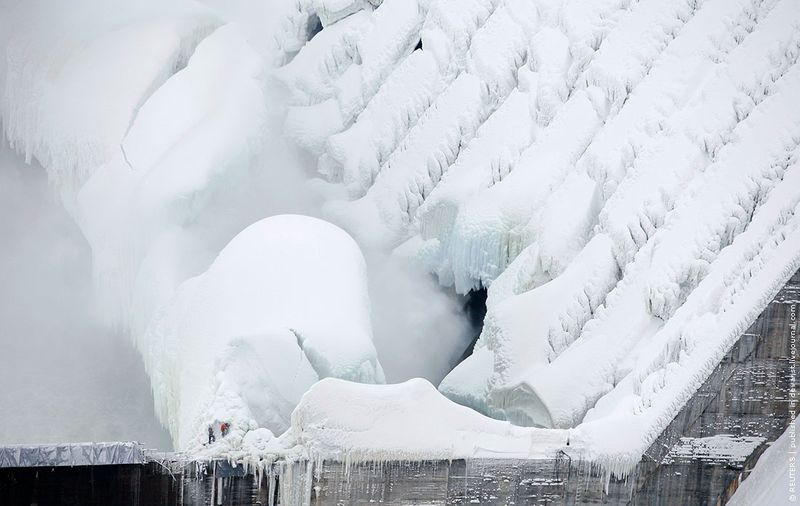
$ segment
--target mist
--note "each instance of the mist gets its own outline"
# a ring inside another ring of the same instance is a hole
[[[0,147],[0,386],[0,444],[21,443],[32,444],[91,441],[138,440],[153,448],[170,449],[171,443],[168,435],[155,418],[149,385],[140,358],[128,339],[103,327],[92,312],[91,253],[79,230],[60,203],[56,193],[48,184],[44,169],[37,164],[27,165],[3,141]]]
[[[456,364],[470,344],[475,332],[466,315],[462,298],[448,292],[438,285],[434,278],[415,264],[396,257],[374,254],[369,257],[370,271],[370,289],[375,345],[388,382],[398,382],[417,377],[425,378],[437,386],[445,376]]]

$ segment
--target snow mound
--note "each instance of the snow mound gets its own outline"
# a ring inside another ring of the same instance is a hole
[[[294,442],[308,449],[310,455],[322,455],[348,461],[398,459],[442,459],[480,457],[503,458],[552,457],[567,442],[567,431],[548,431],[513,426],[509,423],[490,419],[442,397],[433,385],[422,379],[413,379],[401,384],[387,385],[363,385],[332,379],[325,379],[317,383],[306,393],[292,416],[292,427],[290,433]]]
[[[319,377],[337,377],[359,382],[380,383],[385,381],[372,341],[365,263],[357,244],[341,229],[319,219],[294,215],[269,217],[246,228],[223,249],[206,272],[182,284],[172,304],[150,328],[141,342],[148,371],[152,374],[159,415],[168,423],[178,448],[198,447],[205,436],[205,428],[216,420],[230,420],[238,428],[266,427],[278,433],[287,428],[285,421],[301,394]]]
[[[798,422],[796,418],[780,438],[773,443],[761,456],[753,469],[736,491],[727,504],[734,506],[741,506],[757,504],[786,505],[795,503],[797,499],[795,484],[795,466],[797,451],[795,442],[798,429]]]

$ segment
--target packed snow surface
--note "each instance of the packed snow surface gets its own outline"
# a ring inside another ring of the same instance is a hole
[[[13,147],[45,165],[92,246],[96,281],[109,319],[133,335],[148,365],[160,412],[180,447],[198,447],[205,425],[235,417],[238,430],[223,449],[269,454],[298,446],[329,454],[427,456],[524,453],[534,456],[555,448],[568,432],[572,449],[619,475],[627,473],[784,282],[800,267],[800,10],[796,0],[299,0],[209,2],[202,6],[172,2],[114,9],[115,3],[84,2],[74,11],[37,16],[40,9],[21,3],[2,21],[2,128]],[[322,216],[344,228],[366,250],[413,259],[458,293],[488,287],[488,314],[474,353],[443,379],[438,391],[471,409],[457,407],[420,380],[388,387],[324,380],[299,397],[316,379],[330,376],[372,384],[383,380],[371,338],[364,265],[358,246],[339,228],[306,218],[286,217],[262,221],[287,185],[280,161],[299,156],[277,140],[285,132],[315,163],[320,178],[305,188],[323,201]],[[290,104],[276,112],[271,94],[280,90]]]
[[[743,481],[727,504],[734,506],[743,506],[759,504],[767,504],[776,506],[794,504],[797,500],[797,441],[798,421],[796,418],[780,438],[774,442],[770,446],[759,459],[755,467]]]
[[[465,458],[473,457],[510,458],[549,457],[567,443],[568,432],[518,427],[504,421],[493,420],[443,397],[432,384],[420,378],[393,385],[364,385],[333,379],[325,379],[315,384],[304,396],[292,415],[292,428],[290,434],[295,438],[293,442],[306,448],[310,454],[356,460],[411,459],[425,458],[434,459]]]

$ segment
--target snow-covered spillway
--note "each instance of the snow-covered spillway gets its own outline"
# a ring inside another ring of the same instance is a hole
[[[139,343],[153,382],[159,414],[168,423],[178,448],[195,448],[207,439],[207,427],[226,421],[232,423],[233,435],[262,427],[279,434],[289,427],[290,414],[304,392],[320,378],[333,377],[359,382],[382,383],[384,379],[372,341],[365,263],[357,244],[341,229],[320,219],[294,215],[283,215],[264,219],[246,228],[226,246],[206,272],[183,283],[173,303],[151,327]]]

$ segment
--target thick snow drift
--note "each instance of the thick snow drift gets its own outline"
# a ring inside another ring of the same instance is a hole
[[[428,381],[417,379],[394,385],[364,385],[328,379],[314,385],[304,397],[293,414],[291,434],[293,443],[302,445],[312,455],[358,460],[413,459],[440,459],[477,457],[500,458],[529,458],[550,456],[566,444],[568,437],[567,431],[550,431],[512,426],[509,422],[493,420],[444,398]]]
[[[317,378],[334,377],[367,383],[383,383],[383,374],[373,346],[364,260],[356,243],[341,229],[316,218],[290,215],[266,218],[245,229],[226,246],[206,272],[181,284],[177,297],[145,335],[141,344],[149,373],[154,377],[155,396],[163,420],[168,421],[178,448],[196,447],[205,436],[205,428],[217,421],[232,421],[234,429],[243,431],[263,426],[277,433],[286,429],[289,415],[302,394]]]

